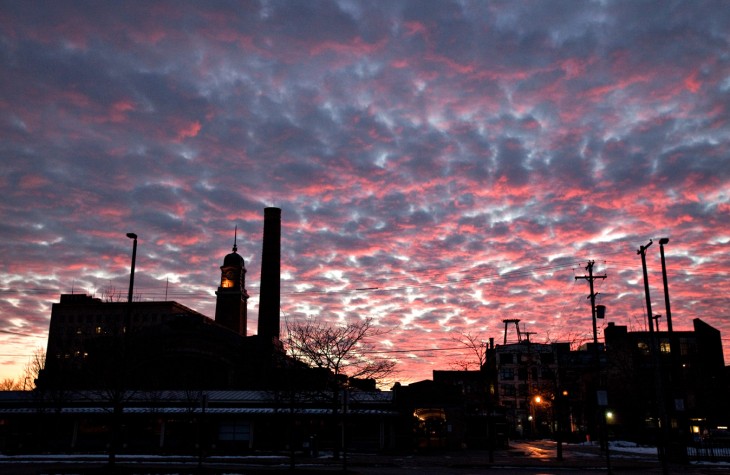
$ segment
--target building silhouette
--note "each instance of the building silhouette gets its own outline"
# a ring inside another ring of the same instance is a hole
[[[52,306],[45,366],[38,379],[38,386],[47,389],[96,389],[114,387],[141,389],[263,389],[275,387],[291,376],[292,367],[305,372],[305,367],[287,357],[279,341],[280,208],[265,208],[265,217],[262,268],[262,310],[259,315],[259,335],[247,336],[247,303],[249,296],[245,286],[246,267],[243,258],[238,254],[235,238],[232,252],[226,255],[220,268],[220,284],[216,292],[215,318],[211,319],[177,302],[111,302],[85,295],[62,295],[59,302]]]
[[[655,441],[664,416],[664,426],[673,430],[666,437],[685,439],[700,435],[704,432],[722,426],[727,427],[730,417],[727,402],[729,397],[720,331],[697,318],[693,320],[694,331],[628,331],[627,327],[609,323],[605,330],[609,406],[614,418],[609,424],[612,433],[618,437],[630,434],[648,441]]]

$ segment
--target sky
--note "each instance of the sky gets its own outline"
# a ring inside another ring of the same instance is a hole
[[[652,308],[666,330],[659,238],[669,237],[665,252],[673,329],[690,330],[696,317],[723,331],[726,363],[730,360],[730,10],[724,1],[369,1],[49,2],[0,0],[0,379],[18,377],[33,352],[45,347],[52,304],[64,293],[84,293],[105,299],[127,299],[132,245],[125,233],[139,235],[135,280],[135,300],[175,300],[212,318],[223,257],[231,251],[236,227],[238,251],[246,261],[249,335],[256,332],[264,207],[282,208],[282,325],[312,317],[338,324],[370,317],[384,333],[374,342],[379,352],[398,361],[398,380],[405,383],[430,378],[433,369],[449,369],[469,355],[457,341],[464,333],[503,344],[505,319],[516,319],[534,342],[569,341],[575,345],[593,338],[586,264],[595,261],[597,303],[606,306],[607,319],[598,321],[598,338],[608,322],[644,331],[647,314],[639,248],[653,240],[646,253]]]

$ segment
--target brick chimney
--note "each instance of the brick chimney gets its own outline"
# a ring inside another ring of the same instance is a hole
[[[264,212],[263,248],[262,253],[259,311],[258,322],[258,335],[268,341],[278,341],[280,337],[280,252],[281,230],[281,208],[266,207]]]

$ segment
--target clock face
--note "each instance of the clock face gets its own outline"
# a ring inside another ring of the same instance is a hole
[[[221,287],[227,288],[231,288],[234,286],[235,280],[235,270],[230,269],[223,272],[222,278],[221,281]]]

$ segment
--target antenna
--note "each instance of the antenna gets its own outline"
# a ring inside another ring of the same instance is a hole
[[[235,252],[237,251],[237,247],[236,243],[237,239],[237,226],[236,224],[234,231],[234,237],[233,252]]]

